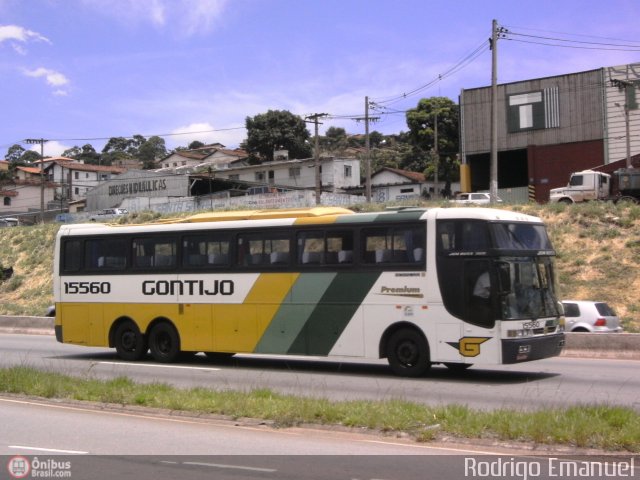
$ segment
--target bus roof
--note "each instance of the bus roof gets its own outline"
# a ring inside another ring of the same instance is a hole
[[[207,212],[194,215],[185,218],[172,220],[162,223],[186,223],[209,222],[240,220],[275,219],[288,218],[299,218],[331,216],[349,214],[355,214],[352,210],[339,207],[313,207],[311,208],[282,209],[246,210]]]

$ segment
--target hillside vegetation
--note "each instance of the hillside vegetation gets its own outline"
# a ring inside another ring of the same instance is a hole
[[[581,205],[520,205],[503,207],[540,217],[546,222],[557,253],[557,269],[560,298],[599,300],[608,302],[622,319],[625,332],[640,332],[640,206],[595,202]],[[0,315],[43,315],[47,307],[53,303],[52,282],[53,245],[59,225],[47,224],[38,226],[5,228],[0,229],[0,263],[4,269],[12,265],[14,270],[13,277],[0,282]],[[156,216],[143,214],[132,219],[137,223]],[[437,205],[432,203],[423,206]]]

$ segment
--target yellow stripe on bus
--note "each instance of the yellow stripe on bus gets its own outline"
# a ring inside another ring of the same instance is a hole
[[[239,305],[213,305],[213,322],[214,326],[213,339],[213,351],[238,353],[243,352],[253,352],[258,342],[276,314],[282,303],[286,302],[292,286],[298,278],[299,273],[266,273],[260,275],[249,292],[243,304]]]

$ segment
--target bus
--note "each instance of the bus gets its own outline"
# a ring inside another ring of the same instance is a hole
[[[421,377],[433,364],[443,364],[451,369],[464,369],[476,363],[509,364],[557,356],[564,346],[564,316],[555,291],[554,252],[544,224],[539,218],[505,210],[474,207],[428,208],[400,208],[364,214],[334,206],[317,208],[199,213],[185,219],[142,225],[64,224],[57,234],[54,265],[55,333],[58,342],[114,348],[121,359],[134,362],[150,355],[156,362],[172,362],[184,355],[202,352],[214,359],[241,353],[386,359],[396,375]]]

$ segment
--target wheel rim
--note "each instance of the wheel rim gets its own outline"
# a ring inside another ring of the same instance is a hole
[[[162,332],[157,335],[156,344],[157,350],[161,353],[165,355],[171,351],[172,345],[171,339],[169,334],[165,332]]]
[[[403,365],[409,367],[414,365],[417,363],[419,356],[419,348],[415,343],[411,341],[406,340],[398,345],[396,352],[398,361]]]
[[[122,346],[124,350],[130,352],[135,350],[137,346],[137,334],[132,330],[128,330],[123,333],[121,339]]]

